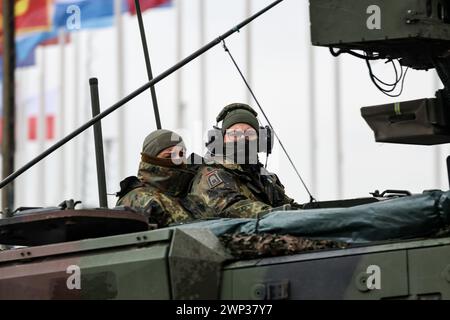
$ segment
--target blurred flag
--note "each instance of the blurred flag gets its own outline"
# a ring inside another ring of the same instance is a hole
[[[31,51],[28,56],[27,55],[24,59],[18,60],[20,59],[16,59],[16,68],[19,68],[31,66],[35,65],[36,61],[35,55],[35,51]],[[3,56],[0,56],[0,82],[3,78]]]
[[[40,101],[39,96],[32,96],[27,99],[23,102],[26,111],[27,125],[27,137],[29,141],[36,141],[38,138],[38,129],[39,109],[39,105]],[[58,93],[57,90],[51,90],[46,92],[45,97],[46,104],[45,111],[45,140],[51,140],[55,138],[55,133],[56,105]]]
[[[23,101],[27,120],[27,134],[28,140],[29,140],[33,141],[37,139],[37,132],[38,128],[37,127],[38,119],[39,101],[39,97],[37,96],[33,96],[28,98]]]
[[[51,38],[40,43],[40,46],[44,46],[55,45],[59,44],[59,37],[53,37],[55,38]],[[65,33],[64,36],[64,44],[68,44],[71,42],[71,38],[70,33]]]
[[[25,67],[32,66],[36,64],[36,58],[35,51],[33,50],[23,59],[16,59],[16,68],[20,68]]]
[[[52,0],[15,0],[15,20],[16,34],[19,35],[26,33],[40,31],[46,31],[50,30],[52,21],[51,16],[51,10]],[[0,20],[0,33],[3,33],[3,17],[2,2],[0,2],[0,11],[1,15]]]
[[[28,66],[34,64],[34,54],[31,49],[35,47],[34,43],[40,39],[52,28],[51,23],[51,10],[52,0],[15,0],[15,19],[16,33],[17,67]],[[3,55],[3,15],[1,13],[0,17],[0,55]],[[0,2],[0,14],[2,11],[2,2]]]
[[[58,36],[57,31],[52,31],[48,32],[40,32],[29,34],[31,35],[16,37],[16,56],[18,61],[25,61],[39,44],[47,40],[52,39]]]
[[[48,140],[53,140],[55,137],[55,122],[58,97],[58,93],[59,93],[57,89],[53,89],[53,90],[47,92],[46,94],[45,123],[45,139]]]
[[[24,33],[40,31],[47,31],[51,29],[51,8],[52,0],[15,0],[15,15],[16,33],[19,35]]]
[[[172,0],[140,0],[140,4],[141,10],[142,12],[149,9],[156,7],[168,7],[172,5]],[[128,0],[129,12],[132,14],[136,14],[136,11],[135,0]]]
[[[109,27],[113,25],[114,19],[114,0],[15,0],[16,24],[16,31],[17,33],[16,44],[17,66],[25,66],[34,64],[34,49],[40,44],[44,42],[57,43],[58,29],[63,28],[67,31],[77,31],[81,29]],[[142,11],[156,7],[165,7],[173,5],[171,0],[140,0]],[[127,12],[136,13],[134,0],[123,0],[122,5],[122,12]],[[1,23],[0,26],[0,56],[2,53],[2,46]]]
[[[64,27],[68,31],[77,31],[81,29],[109,27],[113,25],[114,13],[114,0],[54,0],[54,10],[53,23],[55,28],[59,28]],[[124,4],[123,11],[124,11],[128,8]]]
[[[0,99],[0,145],[3,141],[3,107],[3,99]],[[0,81],[0,92],[3,92],[3,81]]]

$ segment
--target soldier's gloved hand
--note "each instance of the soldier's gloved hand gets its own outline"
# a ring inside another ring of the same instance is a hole
[[[262,211],[259,213],[259,217],[261,217],[270,213],[280,211],[287,211],[292,210],[292,206],[289,204],[285,204],[285,205],[277,207],[272,208],[267,210]]]
[[[152,199],[148,203],[145,208],[144,213],[144,214],[147,218],[149,224],[155,224],[159,226],[157,227],[160,227],[166,223],[167,217],[164,210],[158,202]]]
[[[291,205],[291,209],[289,210],[299,210],[303,209],[303,205],[299,204],[295,202],[294,202],[289,205]]]
[[[271,209],[270,212],[281,211],[287,211],[292,210],[292,208],[291,204],[287,204],[277,207]]]

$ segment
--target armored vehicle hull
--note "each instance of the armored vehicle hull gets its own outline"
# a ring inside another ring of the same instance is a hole
[[[209,229],[164,229],[48,245],[14,249],[0,252],[0,299],[253,299],[257,300],[286,299],[450,299],[450,238],[431,239],[390,242],[283,256],[238,261],[228,254],[217,237]]]

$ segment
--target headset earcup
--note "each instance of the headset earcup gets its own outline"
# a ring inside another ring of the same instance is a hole
[[[220,127],[214,126],[214,129],[208,130],[208,136],[207,141],[205,144],[209,151],[210,152],[214,154],[215,152],[216,151],[211,149],[213,149],[213,145],[217,138],[222,137],[222,131]]]
[[[267,134],[266,132],[267,140],[267,154],[270,155],[272,153],[273,147],[274,142],[272,129],[268,126],[265,127]]]
[[[266,151],[266,131],[264,127],[260,127],[259,129],[258,142],[258,153],[265,153]]]
[[[258,152],[262,152],[268,154],[268,155],[272,153],[273,143],[272,135],[272,131],[269,126],[264,126],[266,127],[260,127],[259,134]]]
[[[215,141],[217,133],[216,134],[216,129],[210,129],[212,130],[208,130],[208,135],[207,142],[205,144],[206,148],[207,147],[213,143]]]

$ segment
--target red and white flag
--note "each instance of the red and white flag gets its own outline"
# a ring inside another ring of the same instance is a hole
[[[36,141],[38,138],[39,114],[39,107],[40,101],[39,96],[34,96],[24,101],[25,105],[27,124],[27,139],[30,141]],[[45,140],[53,140],[55,137],[55,120],[57,96],[57,90],[51,90],[46,93],[45,98],[46,107],[45,108],[45,124],[44,122],[45,130]]]

